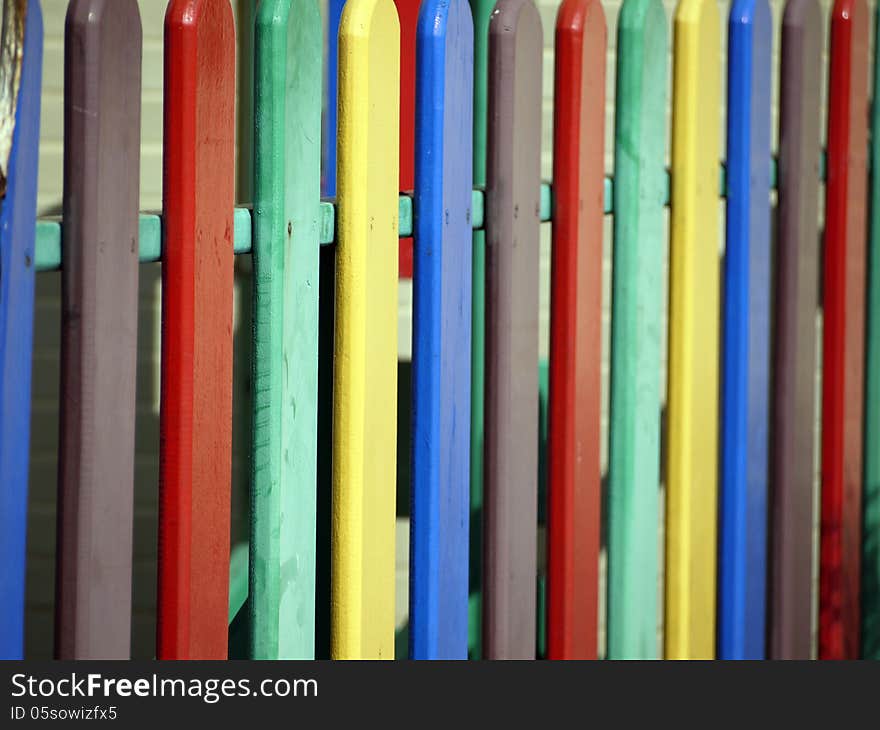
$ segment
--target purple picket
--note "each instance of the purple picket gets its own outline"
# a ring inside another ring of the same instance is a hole
[[[137,0],[73,0],[68,9],[65,43],[65,134],[62,272],[62,362],[56,598],[56,656],[61,659],[128,658],[130,651],[138,276],[138,230],[141,99],[141,27]]]

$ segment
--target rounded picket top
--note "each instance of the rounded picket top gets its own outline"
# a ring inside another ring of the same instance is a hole
[[[339,33],[339,98],[337,180],[338,232],[336,251],[336,323],[334,352],[333,435],[333,511],[331,527],[332,570],[331,585],[331,653],[334,658],[394,658],[394,600],[396,475],[397,387],[399,108],[399,23],[393,0],[349,0],[343,12]]]
[[[716,0],[681,0],[675,13],[672,135],[669,317],[666,572],[665,610],[666,622],[665,651],[667,658],[713,658],[715,652],[719,341],[720,269],[720,209],[719,186],[721,75],[719,10]]]
[[[470,456],[472,253],[473,24],[468,0],[428,0],[421,5],[417,31],[415,183],[414,197],[415,233],[413,284],[412,483],[410,594],[410,656],[415,659],[467,659],[468,627],[468,564],[470,505]]]
[[[548,454],[548,515],[547,650],[549,658],[593,659],[597,656],[598,630],[601,488],[601,350],[603,233],[604,223],[605,109],[607,28],[599,0],[564,0],[558,10],[555,31],[555,86],[553,178],[554,205],[551,276],[548,438],[553,445]]]
[[[163,253],[162,367],[163,373],[160,413],[160,534],[158,595],[157,656],[171,659],[226,659],[228,643],[232,405],[232,369],[235,149],[235,26],[229,0],[171,0],[165,15],[165,66],[163,199],[164,248]]]
[[[607,594],[607,656],[614,659],[655,659],[658,654],[656,623],[659,600],[658,580],[662,557],[658,548],[660,479],[661,341],[665,281],[656,274],[664,269],[667,223],[663,207],[667,182],[665,167],[667,132],[668,24],[662,0],[624,0],[618,19],[613,198],[614,202],[611,339],[611,376],[609,412]]]
[[[484,594],[483,639],[486,658],[533,658],[536,650],[536,560],[538,435],[538,293],[540,204],[541,95],[543,40],[540,17],[532,0],[499,0],[489,22],[486,274],[486,392],[485,399]]]
[[[249,654],[251,658],[283,659],[311,659],[315,651],[316,519],[318,443],[318,339],[320,260],[319,238],[323,27],[317,0],[264,0],[258,7],[255,31],[253,277],[254,295],[252,433],[250,540],[249,607]],[[298,565],[294,580],[285,566]]]

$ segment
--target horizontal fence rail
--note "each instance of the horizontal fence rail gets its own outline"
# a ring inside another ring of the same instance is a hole
[[[62,227],[60,218],[46,217],[37,220],[35,232],[35,268],[37,272],[58,271],[61,267]],[[161,262],[163,247],[162,213],[143,211],[140,215],[139,240],[139,259],[141,264]],[[236,255],[252,254],[253,240],[253,207],[234,207],[234,225],[233,248]],[[321,201],[318,216],[319,242],[321,246],[334,246],[338,240],[336,202],[329,198]],[[413,236],[413,192],[400,192],[398,200],[399,238],[408,238]],[[471,227],[474,232],[484,231],[486,226],[484,208],[486,195],[484,190],[475,188],[472,192],[471,211]],[[541,182],[539,216],[542,223],[553,222],[553,190],[551,181]],[[603,187],[603,215],[610,216],[615,214],[614,195],[614,176],[605,175]],[[660,201],[661,206],[670,207],[671,173],[661,167],[657,168],[664,177]],[[719,197],[727,198],[726,168],[721,162],[719,173]],[[773,159],[770,168],[771,190],[777,190],[777,161]],[[821,178],[824,182],[824,154],[821,161]]]

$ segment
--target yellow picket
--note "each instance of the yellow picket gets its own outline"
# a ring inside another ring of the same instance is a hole
[[[720,37],[719,14],[716,0],[681,0],[675,15],[673,106],[671,270],[669,320],[667,546],[666,567],[666,658],[713,658],[715,633],[718,395],[719,317],[719,179]]]
[[[331,649],[333,658],[394,658],[395,527],[398,275],[399,77],[399,24],[393,0],[348,0],[339,28],[338,176],[338,238],[336,272],[336,325],[334,358]]]

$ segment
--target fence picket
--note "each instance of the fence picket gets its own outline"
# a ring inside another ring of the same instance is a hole
[[[681,0],[675,13],[674,46],[672,167],[668,389],[668,483],[667,488],[665,652],[668,658],[713,658],[715,649],[716,535],[719,319],[719,200],[717,192],[719,150],[720,63],[719,12],[715,0]]]
[[[415,142],[416,108],[417,25],[420,12],[420,0],[394,0],[398,14],[400,27],[400,165],[399,190],[404,191],[413,190],[414,184],[416,147]],[[414,255],[412,235],[399,240],[399,277],[409,279],[413,278]],[[406,424],[401,424],[401,428],[407,428]]]
[[[55,652],[58,659],[120,659],[130,655],[137,328],[138,324],[138,230],[141,100],[141,24],[136,0],[73,0],[68,8],[65,38],[64,227],[62,258],[62,348]]]
[[[24,651],[26,544],[31,398],[31,365],[33,341],[35,250],[35,232],[33,224],[36,212],[43,42],[43,23],[39,0],[29,0],[25,3],[4,0],[4,32],[0,62],[0,80],[3,88],[14,92],[1,100],[6,121],[0,131],[2,186],[0,193],[0,485],[0,562],[4,566],[0,576],[0,659],[21,659]],[[17,88],[11,81],[16,75],[20,79]]]
[[[338,240],[336,268],[336,326],[334,360],[332,556],[331,603],[331,649],[334,658],[394,658],[394,604],[397,364],[398,189],[399,26],[393,0],[349,0],[344,9],[339,34]]]
[[[865,384],[864,485],[861,605],[862,609],[861,632],[861,657],[867,659],[880,659],[880,451],[872,446],[880,440],[880,45],[875,39],[873,68],[873,102],[871,106],[870,187],[870,237],[868,243],[868,271]],[[876,40],[880,29],[880,13],[875,10],[874,23]]]
[[[772,441],[770,468],[773,501],[771,519],[772,557],[770,567],[770,657],[780,659],[807,659],[811,657],[814,550],[814,434],[816,414],[815,381],[819,268],[819,219],[820,117],[814,112],[820,106],[821,80],[822,18],[818,0],[788,0],[782,22],[778,218],[773,366]]]
[[[536,646],[536,579],[538,416],[538,265],[539,259],[542,32],[540,18],[532,0],[499,0],[489,22],[487,165],[486,311],[485,496],[483,649],[487,658],[534,658]]]
[[[556,19],[554,150],[553,174],[555,199],[552,250],[548,457],[549,465],[548,514],[547,649],[549,658],[595,659],[597,655],[601,500],[600,487],[602,267],[603,258],[606,25],[601,3],[596,0],[565,0],[560,7]]]
[[[417,31],[415,186],[415,221],[413,330],[413,413],[410,575],[410,655],[414,658],[467,658],[470,404],[471,255],[473,52],[473,26],[467,0],[438,0],[422,4]]]
[[[770,213],[771,15],[767,0],[736,0],[730,9],[728,29],[727,144],[727,203],[724,275],[721,414],[718,654],[722,659],[762,659],[765,654],[765,612],[767,567],[768,423],[770,319]]]
[[[485,416],[486,252],[486,234],[483,230],[474,232],[472,256],[472,308],[470,469],[471,515],[469,573],[469,658],[476,659],[482,658],[483,572],[483,506],[485,447]],[[489,20],[495,6],[495,0],[470,0],[474,27],[473,175],[474,186],[485,186],[487,155],[486,143],[487,127]]]
[[[658,550],[659,534],[661,345],[664,281],[656,273],[664,269],[666,220],[664,215],[667,78],[668,24],[661,0],[625,0],[618,19],[614,200],[617,211],[614,224],[608,496],[607,656],[612,659],[657,657],[658,578],[661,558]]]
[[[163,343],[162,395],[161,399],[160,532],[157,656],[163,659],[215,659],[227,657],[230,530],[232,410],[233,245],[234,155],[235,34],[230,3],[201,0],[172,0],[166,15],[165,156],[164,160]]]
[[[867,215],[868,93],[868,49],[869,15],[866,0],[836,0],[831,15],[828,127],[823,290],[822,481],[818,657],[839,659],[859,657],[860,610],[859,606],[862,523],[864,327]]]
[[[254,248],[255,281],[254,330],[253,476],[252,481],[250,614],[251,624],[251,653],[254,658],[314,658],[317,425],[321,90],[322,21],[315,0],[263,0],[258,10],[255,36],[256,58],[255,109],[256,114]]]

